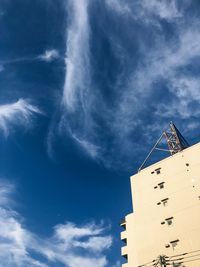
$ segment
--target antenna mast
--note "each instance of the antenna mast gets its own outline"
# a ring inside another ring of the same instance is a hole
[[[171,122],[170,121],[169,127],[169,131],[163,131],[162,135],[159,138],[147,156],[142,164],[138,170],[138,173],[142,169],[153,152],[156,150],[168,152],[172,155],[173,155],[189,147],[189,143],[186,140],[182,135],[175,125]],[[161,142],[164,137],[166,141],[168,146],[168,149],[163,148],[159,147],[159,145]]]

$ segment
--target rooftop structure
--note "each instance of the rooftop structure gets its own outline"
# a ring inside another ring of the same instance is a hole
[[[138,267],[171,266],[200,267],[200,143],[189,147],[188,143],[182,136],[175,126],[171,124],[172,127],[170,133],[162,133],[168,142],[168,146],[171,156],[168,157],[150,166],[143,169],[144,163],[137,174],[131,176],[131,185],[133,208],[134,212],[127,215],[121,223],[123,230],[121,234],[121,239],[124,243],[120,254],[126,259],[122,267]],[[154,148],[158,147],[158,142]]]

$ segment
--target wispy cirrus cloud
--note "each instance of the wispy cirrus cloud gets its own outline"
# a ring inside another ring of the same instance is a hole
[[[1,73],[4,69],[5,71],[6,66],[9,65],[17,63],[33,62],[38,61],[42,61],[48,63],[52,62],[60,58],[60,55],[58,50],[54,49],[46,49],[43,54],[32,56],[26,56],[12,59],[4,60],[0,60],[0,71]]]
[[[73,223],[69,222],[55,226],[52,236],[45,238],[41,238],[27,229],[22,222],[22,217],[17,212],[13,210],[11,203],[13,196],[14,186],[8,183],[0,181],[0,261],[3,267],[23,267],[27,266],[34,267],[46,267],[56,263],[71,267],[76,267],[80,266],[85,267],[104,267],[109,265],[106,256],[106,251],[112,246],[112,240],[111,236],[106,234],[106,227],[101,223],[99,225],[93,222],[79,226]],[[37,259],[36,254],[42,256],[43,260]]]
[[[170,21],[181,17],[182,15],[181,11],[178,8],[178,1],[176,0],[171,0],[167,2],[156,0],[149,1],[147,0],[142,0],[141,3],[142,8],[143,8],[148,14],[158,16],[162,19],[164,19]]]
[[[75,109],[77,105],[82,104],[83,108],[86,103],[85,97],[90,86],[90,73],[89,46],[90,30],[88,18],[88,12],[89,0],[70,0],[69,3],[70,16],[68,30],[67,34],[66,51],[66,72],[64,88],[63,95],[63,101],[65,106],[69,109]]]
[[[151,1],[104,0],[106,12],[112,12],[108,20],[117,23],[116,17],[123,15],[120,19],[117,33],[110,27],[106,26],[107,21],[101,22],[108,30],[100,35],[97,47],[104,44],[106,38],[107,45],[105,51],[109,45],[109,54],[104,55],[103,50],[90,49],[94,43],[96,36],[90,23],[94,5],[93,6],[86,0],[82,0],[79,5],[76,1],[69,1],[69,19],[66,44],[66,72],[62,103],[62,117],[59,129],[72,137],[74,141],[94,159],[102,161],[108,167],[118,166],[128,168],[138,152],[144,149],[144,144],[141,149],[140,140],[148,146],[152,139],[156,138],[170,120],[174,120],[182,125],[188,124],[188,129],[194,129],[198,126],[199,106],[199,79],[196,75],[200,60],[199,19],[194,16],[188,24],[187,16],[188,8],[192,3],[186,0],[180,4],[177,0],[172,0],[167,3],[155,0]],[[104,73],[110,73],[109,68],[115,70],[115,77],[111,80],[103,75],[104,82],[95,79],[94,70],[99,69]],[[114,65],[106,65],[103,71],[101,65],[112,55],[116,56]],[[108,103],[107,95],[113,101]],[[131,41],[134,49],[130,45],[126,44]],[[190,116],[190,122],[185,122]],[[121,66],[117,72],[117,66]],[[99,61],[101,57],[105,60]]]
[[[193,65],[193,62],[200,59],[200,48],[199,44],[200,38],[200,33],[198,29],[198,24],[192,26],[192,30],[190,27],[183,29],[178,29],[177,35],[170,45],[159,41],[157,45],[157,49],[146,56],[142,65],[134,72],[130,86],[134,84],[143,97],[150,96],[155,92],[155,83],[159,84],[163,82],[167,85],[168,91],[171,95],[169,102],[158,102],[156,114],[161,117],[165,117],[169,119],[170,117],[182,119],[188,118],[192,115],[195,116],[199,116],[199,109],[192,108],[191,104],[193,101],[200,103],[199,98],[199,77],[186,69]],[[194,41],[191,43],[191,38]]]
[[[96,145],[94,144],[89,142],[87,139],[87,137],[85,140],[78,137],[73,133],[71,133],[72,138],[73,138],[82,149],[88,153],[86,154],[90,154],[88,155],[95,159],[98,158],[99,153],[99,149],[101,149]]]
[[[91,117],[92,115],[93,91],[91,78],[90,57],[90,28],[88,11],[90,7],[90,1],[86,0],[70,0],[68,2],[69,20],[67,32],[66,47],[66,59],[65,57],[66,69],[65,80],[63,92],[62,105],[62,109],[63,113],[60,125],[61,132],[69,134],[80,146],[83,149],[87,152],[87,154],[94,158],[98,158],[99,148],[97,144],[94,144],[94,135],[89,136],[90,131],[95,127],[94,122]]]
[[[128,15],[132,14],[131,3],[129,1],[117,0],[105,0],[106,5],[110,8],[115,12],[116,12],[122,15]]]
[[[59,58],[60,57],[59,52],[55,49],[51,49],[53,50],[46,50],[44,53],[44,54],[38,56],[37,58],[43,61],[50,62],[54,60]]]
[[[156,0],[149,1],[147,0],[136,1],[124,0],[105,0],[106,5],[112,10],[117,13],[121,15],[129,15],[132,19],[137,20],[143,21],[143,23],[156,22],[156,18],[162,19],[167,21],[171,21],[182,17],[181,7],[180,9],[177,0],[171,0],[166,3],[167,2]]]
[[[24,99],[20,99],[16,102],[7,104],[0,105],[0,129],[6,137],[13,131],[15,127],[22,127],[26,129],[31,127],[33,123],[33,119],[35,115],[42,114],[42,112],[35,106],[29,103],[29,101]]]

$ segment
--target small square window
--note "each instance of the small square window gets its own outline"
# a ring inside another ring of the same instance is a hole
[[[121,255],[126,259],[127,262],[128,260],[128,255],[126,254],[125,255]]]
[[[173,224],[172,220],[166,220],[168,225],[169,226]]]
[[[125,239],[122,239],[122,242],[125,244],[127,244],[127,238],[123,238]]]
[[[161,172],[161,168],[157,168],[159,169],[155,169],[156,174],[160,174]]]
[[[161,200],[161,201],[163,205],[163,206],[167,206],[168,204],[168,202],[169,198],[168,198]]]
[[[166,221],[166,222],[168,226],[174,225],[173,224],[173,217],[171,217],[164,220]]]
[[[165,188],[164,187],[165,182],[162,182],[158,184],[159,188],[161,189]]]
[[[175,248],[178,244],[179,240],[175,240],[170,242],[173,249],[175,249]]]
[[[121,226],[125,231],[126,229],[126,224],[122,224]]]

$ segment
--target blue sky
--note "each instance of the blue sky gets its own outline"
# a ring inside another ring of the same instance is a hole
[[[136,172],[147,153],[168,123],[172,120],[191,144],[199,141],[200,115],[200,81],[199,77],[200,61],[200,5],[198,0],[169,1],[145,0],[1,0],[0,8],[0,150],[0,266],[5,267],[25,266],[74,267],[119,267],[121,262],[120,253],[119,223],[122,217],[131,211],[131,198],[129,182],[129,176]]]

